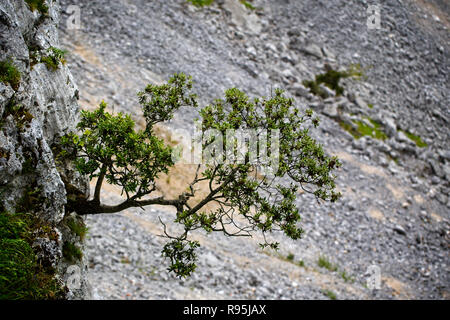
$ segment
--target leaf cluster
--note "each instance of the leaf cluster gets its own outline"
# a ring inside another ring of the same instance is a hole
[[[63,66],[66,62],[66,61],[64,57],[67,52],[66,50],[62,50],[55,47],[51,47],[47,50],[48,54],[41,57],[40,61],[46,65],[49,70],[56,71],[60,66],[60,62]]]
[[[25,1],[29,6],[32,11],[38,10],[37,11],[44,15],[47,15],[48,13],[48,9],[49,9],[45,2],[45,0],[25,0]]]

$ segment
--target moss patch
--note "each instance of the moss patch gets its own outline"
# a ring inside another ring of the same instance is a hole
[[[366,124],[366,123],[362,121],[358,121],[354,122],[358,125],[358,130],[361,135],[364,136],[369,136],[376,139],[383,140],[387,139],[387,137],[385,133],[380,129],[381,125],[377,122],[369,118],[366,119],[373,125],[371,126]]]
[[[75,233],[83,241],[87,233],[88,229],[82,220],[76,220],[75,218],[71,218],[67,221],[67,225],[73,233]]]
[[[70,242],[66,241],[63,246],[63,254],[64,258],[71,262],[76,262],[77,260],[81,260],[83,256],[82,251],[74,244]]]
[[[41,195],[41,189],[36,187],[30,186],[25,189],[22,197],[18,200],[15,208],[16,212],[29,212],[36,211],[38,205],[43,202],[43,199]]]
[[[342,95],[344,91],[343,87],[339,85],[341,79],[353,77],[358,79],[363,76],[362,68],[359,64],[355,64],[350,66],[346,71],[338,71],[334,70],[329,67],[326,67],[327,71],[325,73],[321,74],[315,76],[315,80],[306,80],[302,82],[304,86],[310,89],[311,93],[312,93],[323,98],[327,98],[327,93],[322,89],[320,87],[320,83],[335,91],[336,96]]]
[[[2,148],[0,148],[0,158],[2,158],[9,159],[10,155],[10,152]]]
[[[6,106],[3,116],[4,119],[10,115],[12,115],[15,121],[17,127],[21,132],[26,126],[27,128],[34,117],[33,116],[23,105],[19,104],[18,104],[12,99]]]
[[[252,10],[252,11],[257,9],[256,7],[252,5],[249,1],[241,0],[240,1],[247,9]]]
[[[37,11],[44,15],[48,14],[48,9],[49,9],[45,2],[45,0],[25,0],[25,1],[28,5],[32,11],[38,10]]]
[[[420,137],[411,133],[411,132],[400,130],[401,131],[411,140],[415,143],[417,147],[423,148],[428,146]]]
[[[205,6],[210,5],[215,1],[213,0],[189,0],[187,1],[198,7],[202,7]]]
[[[39,262],[31,246],[36,234],[37,219],[31,215],[27,214],[13,214],[2,212],[0,215],[0,299],[16,300],[17,299],[60,299],[64,298],[64,287],[54,278],[55,272],[52,268]]]
[[[64,58],[66,53],[67,55],[67,50],[62,50],[55,47],[51,47],[47,50],[49,54],[42,57],[41,57],[40,61],[46,65],[48,69],[52,71],[56,71],[60,66],[60,64],[64,65],[66,62],[65,58]]]
[[[387,136],[381,128],[381,124],[367,117],[365,118],[370,124],[370,126],[367,122],[359,120],[351,120],[356,125],[354,126],[343,121],[340,121],[339,124],[344,130],[348,132],[356,139],[358,139],[364,136],[368,136],[379,140],[383,140],[387,139]]]
[[[0,81],[7,85],[8,84],[16,91],[19,89],[21,76],[20,77],[20,73],[15,65],[9,60],[2,60],[4,61],[0,61]]]
[[[346,271],[341,271],[339,274],[341,277],[345,282],[349,282],[353,283],[354,282],[354,278],[347,274]]]
[[[318,266],[322,268],[324,268],[330,271],[337,271],[337,266],[333,264],[329,261],[327,257],[323,256],[320,256],[317,262]]]
[[[336,300],[337,298],[336,294],[330,290],[324,290],[322,291],[324,295],[328,297],[328,298],[332,300]]]

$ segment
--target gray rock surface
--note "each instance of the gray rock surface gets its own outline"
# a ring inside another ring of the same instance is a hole
[[[40,199],[40,203],[34,205],[30,212],[53,226],[52,232],[58,233],[58,239],[52,241],[50,236],[37,238],[32,247],[38,248],[37,256],[42,260],[48,260],[56,270],[56,277],[61,279],[63,285],[67,285],[67,268],[72,264],[80,269],[80,285],[67,291],[67,299],[82,299],[91,295],[86,280],[86,258],[74,263],[65,261],[62,252],[64,242],[69,241],[82,248],[84,244],[68,227],[63,219],[66,214],[65,206],[67,194],[62,177],[79,193],[88,196],[89,186],[85,178],[81,177],[67,164],[57,166],[52,148],[64,134],[74,131],[79,112],[76,95],[77,88],[67,66],[60,64],[60,69],[53,71],[49,70],[44,63],[31,64],[30,57],[33,52],[43,52],[51,47],[60,47],[57,27],[59,19],[59,1],[51,1],[47,16],[42,15],[36,10],[32,12],[25,1],[17,1],[1,0],[0,5],[0,61],[10,59],[20,72],[21,76],[20,86],[14,89],[8,84],[0,82],[0,148],[2,156],[0,160],[0,205],[13,212],[20,199],[28,192],[35,192],[34,196]],[[13,115],[8,109],[14,105],[21,105],[28,114],[21,118]]]

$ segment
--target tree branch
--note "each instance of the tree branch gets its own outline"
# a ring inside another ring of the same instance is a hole
[[[100,171],[100,173],[98,179],[96,183],[93,201],[95,203],[100,204],[100,197],[101,189],[105,175],[106,175],[106,164],[104,163],[101,168]]]
[[[79,215],[95,214],[108,213],[115,213],[134,207],[142,207],[150,205],[163,205],[174,206],[178,209],[181,203],[180,199],[176,199],[170,200],[163,197],[156,198],[143,200],[132,200],[128,199],[117,205],[109,206],[111,205],[104,205],[97,203],[93,200],[84,202],[77,201],[69,204]]]

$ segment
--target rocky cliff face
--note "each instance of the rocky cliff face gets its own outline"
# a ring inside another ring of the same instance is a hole
[[[31,232],[34,236],[31,246],[41,264],[49,266],[54,272],[54,276],[64,288],[64,297],[71,299],[85,298],[90,293],[84,280],[85,266],[85,258],[81,256],[84,222],[66,212],[65,207],[68,195],[88,197],[89,188],[86,180],[78,176],[67,161],[56,161],[58,151],[55,147],[61,136],[75,129],[78,111],[77,97],[78,91],[70,72],[65,65],[62,56],[58,56],[59,43],[57,26],[59,21],[59,1],[48,1],[36,6],[33,2],[13,0],[1,0],[0,5],[0,60],[3,66],[0,84],[0,202],[1,214],[17,212],[30,214],[46,227]]]

